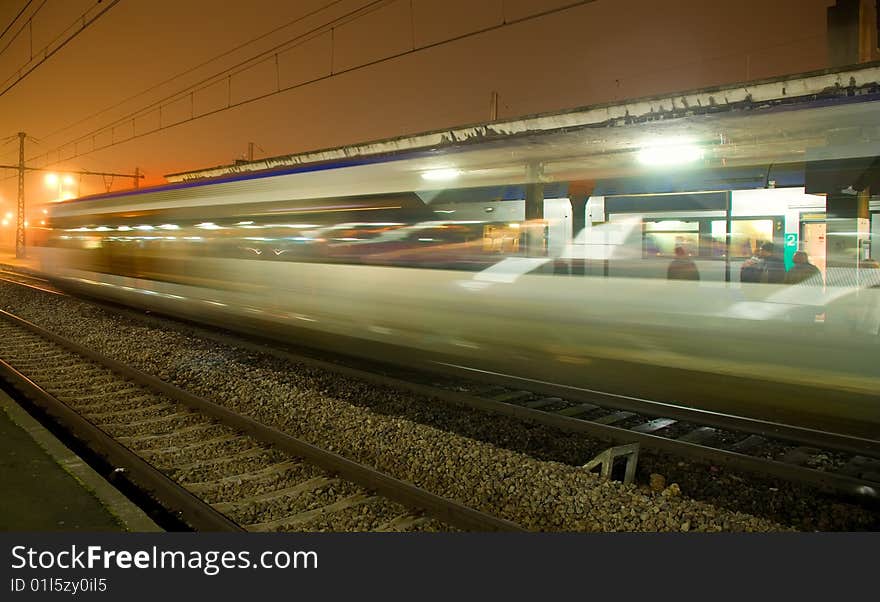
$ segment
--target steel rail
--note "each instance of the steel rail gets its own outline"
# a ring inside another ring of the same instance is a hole
[[[643,447],[703,462],[711,462],[758,475],[775,477],[805,484],[836,493],[864,500],[880,501],[880,485],[845,475],[812,469],[788,463],[645,433],[634,432],[627,429],[489,399],[315,358],[280,347],[277,341],[256,342],[235,334],[220,333],[186,322],[186,327],[199,335],[224,344],[268,354],[280,359],[299,363],[375,384],[408,391],[453,405],[534,422],[568,432],[585,434],[616,445],[638,443]],[[820,437],[786,438],[773,431],[770,437],[784,441],[817,444],[824,449],[833,449],[863,455],[876,456],[876,441],[863,440],[872,445],[862,446],[860,439],[833,433],[828,441]],[[117,312],[132,316],[144,322],[156,324],[162,320],[154,315],[148,316],[118,305],[101,303]],[[755,432],[750,429],[738,429],[739,420],[729,423],[723,422],[719,425],[688,416],[687,421],[701,425],[708,424],[746,433]],[[638,407],[639,414],[668,418],[668,414],[647,411],[642,407]],[[792,427],[797,432],[809,433],[809,429]],[[600,403],[593,397],[592,402]]]
[[[21,278],[42,281],[48,285],[50,281],[26,273],[14,272],[0,269],[0,281],[18,285],[56,295],[65,296],[64,292],[29,282],[23,282],[15,278]]]
[[[280,347],[278,341],[256,342],[235,334],[221,333],[187,322],[185,327],[206,338],[229,345],[268,354],[280,359],[295,362],[375,384],[408,391],[453,405],[534,422],[568,432],[586,434],[615,445],[638,443],[644,447],[703,462],[707,461],[760,475],[777,477],[860,499],[880,501],[880,485],[844,475],[807,468],[792,464],[646,433],[641,433],[622,428],[489,399],[315,358]],[[864,455],[877,455],[876,442],[843,435],[831,434],[830,440],[808,437],[809,430],[793,426],[794,432],[803,432],[803,439],[782,437],[775,430],[769,436],[776,439],[798,443],[809,442],[822,447]],[[163,319],[153,315],[145,315],[123,306],[101,302],[103,306],[155,325]],[[751,433],[751,429],[736,429],[740,422],[737,416],[732,423],[721,422],[722,428]],[[638,407],[639,413],[647,416],[670,417],[663,413],[654,413]],[[713,424],[688,415],[687,421],[700,425]],[[862,441],[874,445],[862,446]],[[592,402],[600,403],[593,397]]]
[[[0,379],[7,382],[28,400],[61,424],[63,428],[112,465],[123,470],[125,477],[142,490],[148,493],[164,506],[177,512],[187,524],[199,531],[209,531],[240,532],[244,529],[178,484],[64,403],[49,393],[5,361],[0,358]]]
[[[467,367],[450,364],[442,364],[461,374],[477,375],[480,381],[505,386],[522,387],[539,394],[563,396],[566,400],[597,404],[615,409],[632,411],[646,416],[668,418],[758,435],[780,440],[880,458],[880,440],[833,432],[707,410],[690,408],[665,402],[659,402],[630,396],[525,378],[512,375],[472,369]]]
[[[481,409],[493,413],[534,421],[569,432],[589,434],[618,445],[638,442],[641,446],[703,461],[708,461],[751,472],[779,477],[791,481],[796,481],[858,497],[880,498],[880,490],[859,479],[830,472],[815,470],[775,460],[755,457],[740,453],[639,432],[570,417],[451,391],[445,391],[441,394],[446,400],[459,405]],[[413,384],[413,389],[423,389],[427,395],[428,386]]]
[[[234,336],[209,332],[208,336],[220,342],[251,349],[372,383],[405,390],[461,407],[470,408],[550,426],[567,432],[587,434],[615,445],[638,443],[645,448],[654,449],[704,462],[708,461],[757,474],[775,476],[786,480],[800,482],[854,497],[880,500],[880,484],[876,487],[862,480],[844,475],[811,469],[775,460],[760,458],[704,445],[686,442],[575,418],[440,388],[296,354],[291,351],[238,339]]]
[[[116,373],[185,405],[253,438],[311,462],[350,481],[409,507],[419,508],[436,518],[451,525],[465,530],[488,531],[524,531],[522,527],[510,521],[482,512],[460,503],[440,496],[329,451],[323,449],[174,386],[159,379],[58,335],[6,311],[0,309],[0,317],[107,368]]]

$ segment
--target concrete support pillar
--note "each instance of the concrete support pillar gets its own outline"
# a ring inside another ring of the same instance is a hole
[[[586,226],[586,205],[590,195],[576,195],[572,194],[570,197],[570,201],[572,208],[572,236],[573,238],[580,234]]]
[[[569,183],[568,193],[572,209],[572,237],[576,237],[587,226],[586,211],[587,202],[593,192],[595,187],[595,181],[573,181]]]
[[[543,171],[542,165],[538,163],[528,164],[527,171],[527,177],[525,205],[525,220],[543,219]]]
[[[587,188],[577,186],[578,183],[572,182],[569,187],[569,196],[572,209],[572,242],[575,242],[577,236],[581,234],[586,227],[588,222],[586,214],[588,201],[593,188],[592,184]],[[583,257],[574,257],[569,263],[569,273],[573,275],[577,275],[581,276],[585,274],[585,261]],[[574,248],[578,248],[577,244]]]
[[[527,256],[534,257],[543,256],[545,252],[545,234],[546,230],[542,222],[544,218],[543,166],[539,163],[532,163],[527,166],[527,182],[525,188],[525,218],[527,222],[527,226],[523,234]]]

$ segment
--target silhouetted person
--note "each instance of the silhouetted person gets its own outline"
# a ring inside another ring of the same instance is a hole
[[[822,286],[823,282],[821,272],[817,267],[809,262],[807,252],[799,251],[794,254],[792,259],[794,264],[791,269],[787,272],[784,282],[787,284],[797,284],[805,282],[809,284]]]
[[[763,270],[760,282],[771,283],[784,283],[786,272],[784,262],[775,252],[775,245],[771,242],[766,242],[761,245],[760,253],[763,266]]]
[[[670,280],[700,280],[699,272],[694,262],[688,257],[684,248],[680,246],[676,246],[675,251],[676,258],[670,264],[667,271],[667,278]]]
[[[759,252],[758,252],[745,261],[741,269],[740,278],[741,282],[761,282],[762,275],[764,266]]]

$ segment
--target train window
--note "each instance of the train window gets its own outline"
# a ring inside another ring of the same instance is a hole
[[[694,257],[723,259],[727,253],[727,222],[723,219],[701,217],[688,219],[661,219],[645,220],[643,227],[643,257],[674,258],[676,246],[684,248],[687,254]],[[779,226],[774,218],[768,217],[759,218],[736,218],[732,220],[732,231],[730,239],[730,253],[732,258],[746,258],[752,256],[763,241],[774,241],[774,235]]]
[[[750,219],[732,221],[731,232],[730,252],[732,258],[742,258],[749,257],[757,253],[758,249],[763,242],[769,242],[774,240],[774,223],[772,219]]]
[[[683,247],[688,255],[699,255],[699,221],[662,220],[661,221],[649,221],[644,224],[644,256],[649,257],[674,257],[676,247]]]
[[[519,224],[487,224],[483,230],[483,251],[488,253],[513,254],[517,253],[520,248],[520,240],[521,232]]]
[[[727,254],[727,225],[725,220],[712,220],[709,225],[709,228],[703,237],[701,243],[701,255],[705,257],[722,258]]]

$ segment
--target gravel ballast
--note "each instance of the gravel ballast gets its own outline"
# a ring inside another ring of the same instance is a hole
[[[448,530],[449,526],[424,518],[405,507],[376,495],[356,484],[337,478],[313,465],[270,448],[253,439],[222,425],[174,400],[158,395],[71,353],[10,322],[0,319],[0,340],[4,341],[0,356],[15,369],[25,371],[29,379],[110,435],[115,436],[136,453],[185,488],[189,489],[244,528],[257,531],[316,530],[344,531],[417,529]],[[255,463],[243,472],[238,461],[243,458]],[[116,389],[112,399],[106,398],[106,389]],[[197,475],[194,483],[187,478],[187,474]]]
[[[602,480],[578,467],[606,446],[582,435],[443,404],[413,394],[380,387],[313,368],[203,339],[170,322],[167,328],[146,325],[79,299],[63,298],[0,283],[0,307],[190,391],[353,460],[368,464],[396,477],[535,530],[612,531],[768,531],[792,529],[876,529],[877,516],[859,506],[841,502],[807,488],[762,480],[657,454],[641,453],[638,484],[630,486]],[[654,489],[648,483],[654,474]]]

